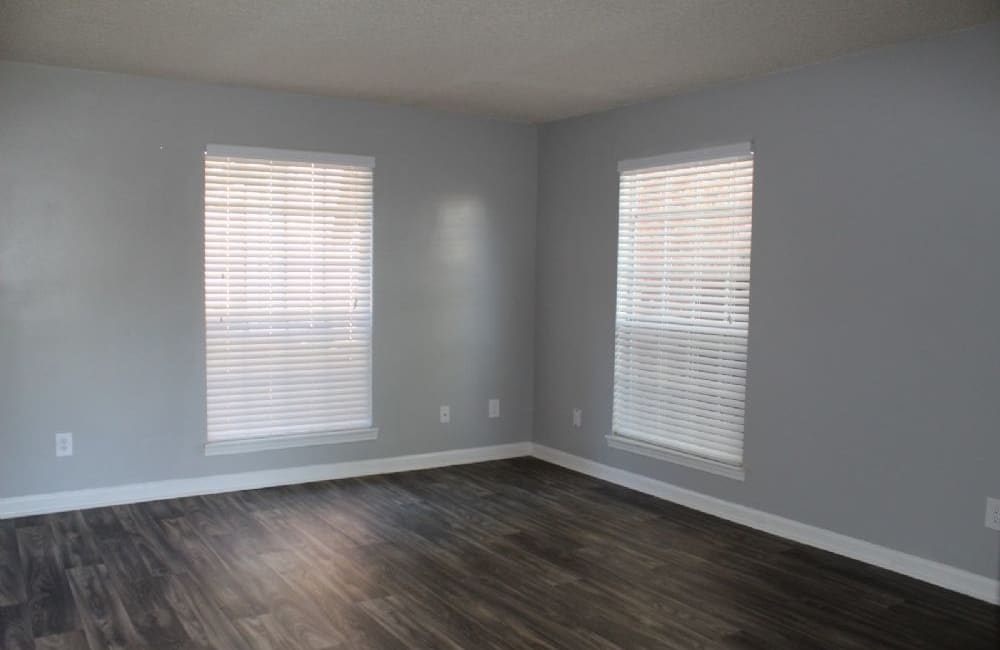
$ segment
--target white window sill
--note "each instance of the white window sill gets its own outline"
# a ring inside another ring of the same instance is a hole
[[[379,432],[376,427],[368,428],[316,433],[277,435],[208,441],[204,447],[206,456],[247,453],[270,450],[343,443],[376,440]]]
[[[737,467],[724,463],[706,459],[667,448],[610,433],[606,438],[610,447],[666,461],[741,481],[745,480],[745,470],[741,467]]]

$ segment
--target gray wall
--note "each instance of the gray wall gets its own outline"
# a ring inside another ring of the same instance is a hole
[[[718,497],[994,577],[998,574],[998,536],[984,527],[985,496],[1000,495],[1000,200],[1000,22],[985,27],[682,96],[541,127],[537,245],[535,441]],[[756,158],[745,482],[738,482],[606,447],[611,417],[618,160],[753,139]],[[584,408],[584,427],[571,428],[572,407]]]
[[[402,107],[9,63],[0,64],[0,496],[414,453],[529,440],[531,435],[536,128]],[[207,142],[375,155],[374,370],[375,424],[382,429],[378,441],[207,458],[203,454],[205,426],[202,284],[202,152]],[[53,433],[75,432],[75,456],[56,459]],[[494,395],[502,399],[502,419],[487,420],[487,400]],[[438,424],[438,405],[451,404],[452,424]]]

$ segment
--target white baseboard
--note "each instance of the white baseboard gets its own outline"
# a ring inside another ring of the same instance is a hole
[[[489,461],[530,455],[533,446],[529,441],[501,445],[338,463],[159,481],[80,490],[0,498],[0,519],[191,496],[370,475],[391,473]]]
[[[426,469],[532,455],[542,460],[772,534],[877,566],[992,603],[1000,604],[1000,581],[827,530],[715,498],[661,481],[593,461],[542,445],[521,442],[501,445],[356,461],[141,483],[90,489],[0,498],[0,519],[156,500],[379,474]]]
[[[955,567],[912,555],[824,529],[712,497],[648,477],[606,465],[536,443],[532,453],[537,458],[585,474],[759,530],[883,568],[991,603],[1000,604],[1000,581]]]

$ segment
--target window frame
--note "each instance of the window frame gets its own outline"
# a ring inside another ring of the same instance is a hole
[[[734,464],[688,452],[666,445],[619,434],[615,430],[615,410],[613,397],[612,429],[605,439],[611,448],[658,459],[740,481],[745,480],[746,466],[745,425],[746,421],[746,391],[749,375],[749,318],[747,325],[746,352],[747,357],[743,405],[741,416],[744,434],[739,464]],[[748,141],[742,143],[684,151],[662,155],[620,161],[618,167],[619,179],[617,203],[619,211],[617,223],[620,230],[621,210],[623,196],[621,181],[623,173],[699,164],[730,158],[748,157],[753,164],[751,172],[751,192],[750,221],[752,230],[753,214],[753,198],[756,194],[756,164],[753,143]],[[621,252],[621,241],[616,239],[616,286],[612,344],[613,364],[613,392],[617,390],[616,381],[618,376],[619,290],[622,281],[618,268]],[[748,271],[752,263],[752,246]]]
[[[202,159],[202,295],[202,326],[206,356],[208,348],[207,305],[208,301],[206,268],[208,239],[205,228],[207,224],[206,178],[208,157],[230,157],[289,163],[316,163],[357,167],[366,167],[371,170],[371,238],[368,269],[371,296],[369,300],[368,391],[368,426],[313,432],[276,433],[236,437],[210,438],[207,426],[208,392],[204,392],[206,403],[206,428],[204,450],[206,456],[234,454],[301,447],[375,440],[380,433],[374,422],[374,187],[374,173],[375,161],[374,157],[310,151],[209,144],[204,149]],[[206,390],[209,376],[209,363],[205,356],[205,368]]]

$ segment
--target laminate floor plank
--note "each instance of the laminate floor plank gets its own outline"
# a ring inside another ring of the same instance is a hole
[[[463,567],[454,562],[436,557],[422,557],[403,547],[387,544],[375,549],[379,561],[390,566],[399,583],[393,590],[406,607],[422,611],[424,620],[437,620],[443,628],[456,631],[451,635],[464,647],[502,648],[507,647],[548,647],[539,635],[529,632],[522,626],[511,625],[511,618],[485,600],[462,588],[462,584],[468,576]]]
[[[7,650],[35,650],[35,645],[28,605],[22,603],[13,605],[0,606],[0,648]]]
[[[574,650],[690,649],[1000,650],[1000,608],[897,574],[745,527],[533,459],[512,460],[136,504],[0,521],[0,650],[72,650],[113,648],[183,650],[395,650],[427,648]]]
[[[35,638],[34,643],[35,650],[89,650],[90,647],[85,635],[82,631],[78,630],[72,632]]]
[[[206,591],[206,585],[186,573],[168,576],[165,586],[164,597],[170,604],[189,637],[197,647],[208,648],[219,650],[239,650],[246,647],[247,642],[234,625],[234,621],[221,611],[215,602]]]
[[[172,548],[164,530],[158,522],[169,517],[157,517],[156,513],[159,508],[146,507],[158,505],[158,502],[149,503],[115,506],[113,509],[123,528],[129,533],[128,540],[142,552],[142,560],[147,571],[159,575],[186,571],[186,560]]]
[[[158,648],[192,648],[198,645],[192,642],[178,616],[167,598],[168,578],[162,575],[157,575],[138,578],[111,568],[109,572],[113,587],[121,599],[127,615],[138,633],[150,646]]]
[[[47,520],[53,534],[55,544],[60,555],[60,565],[66,568],[72,568],[97,564],[101,563],[102,559],[93,533],[85,521],[80,511],[60,513],[48,515]]]
[[[16,533],[25,585],[26,599],[34,637],[68,632],[78,628],[77,608],[61,561],[62,557],[51,529],[44,520],[39,520],[37,525],[18,527]]]
[[[118,594],[114,591],[106,567],[102,565],[73,568],[67,571],[73,593],[80,615],[84,632],[91,648],[110,649],[134,649],[155,647],[143,641],[133,625]]]
[[[12,521],[0,521],[0,607],[22,604],[26,599],[26,593],[22,566],[17,538],[16,528]]]
[[[464,647],[476,647],[459,645],[459,641],[440,629],[438,625],[428,625],[422,613],[409,611],[399,598],[392,596],[366,601],[360,605],[366,613],[408,648],[437,648],[455,650],[460,650]]]
[[[271,614],[264,614],[259,616],[240,619],[236,620],[236,626],[246,641],[248,650],[296,650],[297,646],[290,640]]]

